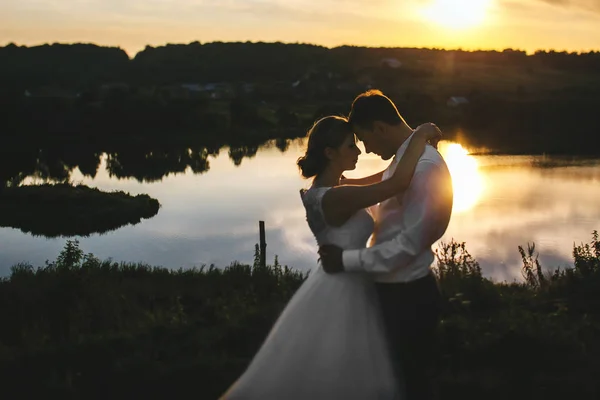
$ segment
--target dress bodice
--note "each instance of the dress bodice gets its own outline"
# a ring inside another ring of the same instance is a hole
[[[322,207],[322,200],[325,193],[332,187],[312,187],[305,191],[301,191],[301,196],[306,212],[307,222],[319,245],[332,244],[344,249],[354,249],[365,248],[369,237],[373,234],[374,223],[370,214],[364,209],[358,211],[347,220],[343,225],[336,227],[327,224],[324,217]]]

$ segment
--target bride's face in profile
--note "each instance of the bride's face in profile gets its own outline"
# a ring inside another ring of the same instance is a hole
[[[350,134],[338,148],[326,148],[326,155],[331,163],[342,171],[353,170],[356,168],[356,164],[358,160],[358,156],[361,154],[361,150],[356,146],[356,139],[354,134]]]

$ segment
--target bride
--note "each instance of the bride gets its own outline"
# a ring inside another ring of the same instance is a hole
[[[248,399],[275,400],[367,399],[403,399],[403,389],[397,379],[387,347],[385,332],[373,282],[367,275],[350,273],[327,275],[319,265],[309,276],[289,302],[245,372],[220,399],[226,400]],[[330,116],[318,120],[310,130],[306,154],[297,161],[304,178],[314,178],[312,186],[301,194],[309,226],[319,245],[333,244],[345,249],[364,248],[373,231],[374,224],[367,208],[395,195],[408,187],[415,167],[429,139],[439,139],[439,130],[432,124],[424,124],[417,129],[405,154],[400,161],[395,173],[390,179],[381,181],[381,173],[353,182],[364,186],[344,185],[342,172],[355,169],[360,152],[350,126],[345,118]]]

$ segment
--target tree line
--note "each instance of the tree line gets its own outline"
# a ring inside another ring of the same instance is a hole
[[[540,153],[599,154],[600,142],[595,115],[600,103],[600,52],[577,53],[539,51],[531,55],[519,50],[471,51],[432,49],[343,47],[329,48],[307,44],[194,42],[186,45],[149,46],[131,58],[121,49],[85,44],[57,44],[28,47],[11,44],[0,49],[0,107],[6,114],[0,122],[0,140],[7,144],[16,142],[99,141],[182,136],[227,138],[227,142],[247,142],[258,135],[263,139],[296,137],[304,134],[315,119],[328,114],[346,114],[354,97],[368,88],[382,89],[391,98],[411,125],[434,120],[443,128],[449,138],[460,136],[469,145],[510,153]],[[456,96],[464,97],[468,102],[457,107],[449,106],[448,100]]]
[[[68,87],[79,88],[110,82],[128,82],[138,84],[176,83],[188,81],[201,82],[230,81],[271,81],[297,79],[308,71],[322,69],[344,76],[381,63],[385,59],[395,58],[400,61],[417,60],[424,64],[441,63],[451,61],[455,63],[474,63],[531,68],[543,67],[569,71],[597,72],[600,68],[600,52],[576,53],[549,51],[538,51],[531,55],[519,50],[507,49],[500,51],[475,51],[405,48],[374,48],[351,46],[344,46],[332,48],[308,44],[258,43],[246,42],[228,43],[218,42],[204,43],[195,42],[188,44],[170,44],[159,47],[148,46],[131,59],[123,49],[115,47],[104,47],[91,44],[48,44],[30,47],[11,44],[0,48],[0,78],[5,91],[10,88],[19,90],[38,86],[55,84]]]

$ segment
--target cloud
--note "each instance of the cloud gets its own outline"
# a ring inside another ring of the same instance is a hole
[[[545,3],[556,6],[565,7],[569,7],[578,8],[590,11],[600,12],[600,0],[537,0]]]
[[[518,47],[528,51],[553,48],[574,51],[588,51],[600,47],[600,39],[597,35],[600,17],[600,0],[496,0],[488,22],[474,31],[453,31],[423,19],[419,11],[422,6],[434,0],[373,0],[367,4],[363,0],[129,0],[19,0],[0,3],[0,43],[14,43],[32,45],[48,42],[89,42],[123,47],[131,56],[148,45],[158,46],[167,43],[188,43],[192,41],[275,41],[312,43],[330,47],[346,44],[369,46],[492,48]]]
[[[389,10],[397,8],[397,4],[392,0],[373,0],[366,8],[362,0],[349,0],[343,2],[339,0],[183,0],[175,3],[171,0],[132,0],[125,2],[114,0],[73,0],[68,3],[56,0],[23,0],[9,6],[7,11],[12,12],[32,13],[43,12],[60,15],[66,18],[80,17],[123,22],[127,21],[136,22],[141,21],[164,22],[168,20],[176,22],[196,22],[209,16],[232,20],[244,15],[269,20],[281,18],[291,21],[300,21],[331,22],[333,17],[338,16],[337,24],[351,17],[354,24],[374,19],[397,20],[399,15],[390,14]],[[4,8],[0,4],[0,10]]]

